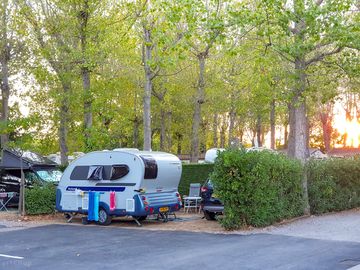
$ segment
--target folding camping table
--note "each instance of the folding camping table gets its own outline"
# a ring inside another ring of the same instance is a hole
[[[3,192],[1,193],[0,194],[0,211],[7,211],[8,213],[8,210],[6,206],[8,205],[11,200],[15,195],[15,192]]]

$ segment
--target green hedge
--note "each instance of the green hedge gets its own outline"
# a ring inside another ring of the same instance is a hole
[[[224,210],[225,214],[220,221],[223,226],[227,229],[236,229],[246,225],[257,226],[265,226],[284,219],[294,217],[302,214],[303,208],[302,192],[301,187],[302,167],[300,163],[285,156],[267,151],[258,152],[258,151],[247,152],[244,150],[228,150],[221,153],[216,160],[213,174],[211,175],[217,196],[224,202],[225,209]]]
[[[312,160],[307,165],[309,198],[312,213],[317,214],[333,211],[338,211],[356,207],[360,207],[360,160],[356,158],[354,159],[340,159],[318,160]]]
[[[25,192],[25,203],[26,213],[30,215],[43,214],[51,214],[55,212],[56,194],[56,187],[52,184],[48,184],[43,186],[36,186],[30,189],[27,188]]]
[[[213,170],[214,165],[213,164],[209,164],[203,163],[205,164],[183,164],[182,167],[182,174],[179,186],[179,192],[182,196],[184,195],[188,195],[189,193],[189,189],[190,183],[198,183],[202,184],[205,182],[209,175]]]
[[[303,206],[301,192],[301,183],[302,169],[299,163],[286,157],[286,156],[265,151],[261,152],[246,152],[242,150],[227,150],[219,155],[214,168],[214,164],[184,164],[181,180],[179,186],[179,192],[183,195],[188,195],[190,183],[204,183],[212,172],[211,176],[215,185],[215,192],[225,204],[225,215],[221,222],[226,229],[235,229],[244,225],[265,226],[286,218],[290,218],[302,214]],[[312,213],[319,214],[334,211],[339,211],[356,207],[360,207],[360,158],[350,159],[312,160],[307,164],[309,199]],[[45,186],[36,186],[31,189],[26,189],[26,208],[27,214],[50,214],[55,212],[55,186],[50,184]]]

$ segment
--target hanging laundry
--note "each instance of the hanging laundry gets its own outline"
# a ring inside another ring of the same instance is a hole
[[[99,208],[100,196],[100,192],[95,192],[94,199],[94,219],[95,221],[99,221]]]
[[[98,192],[94,192],[90,191],[89,194],[88,214],[88,221],[98,221],[99,219],[99,209],[100,193]]]
[[[113,190],[111,193],[110,191],[110,211],[114,211],[116,208],[116,194]]]
[[[88,221],[93,221],[95,217],[94,216],[94,206],[95,192],[91,192],[91,190],[88,194],[88,215],[87,217]]]

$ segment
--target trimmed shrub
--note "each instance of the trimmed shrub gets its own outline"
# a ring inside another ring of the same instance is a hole
[[[30,215],[43,214],[51,214],[55,212],[56,194],[56,186],[52,184],[47,184],[45,185],[37,185],[31,188],[32,189],[27,188],[25,192],[25,203],[26,213]]]
[[[203,163],[205,164],[183,164],[182,167],[182,174],[181,179],[179,185],[179,192],[182,196],[184,195],[188,195],[189,191],[190,183],[199,183],[203,184],[207,179],[209,175],[213,170],[214,165],[213,164],[209,164]]]
[[[301,187],[302,167],[299,162],[288,158],[285,155],[273,153],[269,151],[249,151],[232,149],[220,153],[215,163],[214,171],[211,176],[216,194],[224,202],[224,216],[220,220],[221,224],[227,229],[236,229],[246,225],[257,226],[265,226],[284,219],[301,215],[303,210],[302,190]]]
[[[307,166],[309,199],[312,213],[317,214],[333,211],[339,211],[360,206],[360,160],[356,158],[354,159],[340,159],[318,160],[312,160],[308,162]]]

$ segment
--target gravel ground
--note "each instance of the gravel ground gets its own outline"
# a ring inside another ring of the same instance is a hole
[[[276,226],[270,226],[261,230],[255,230],[256,231],[264,232],[274,234],[284,235],[302,237],[315,239],[332,240],[345,241],[360,242],[360,209],[354,209],[352,210],[318,216],[313,216],[301,219],[287,224]]]
[[[313,216],[300,218],[275,225],[259,229],[255,228],[249,228],[245,230],[231,231],[232,232],[224,231],[218,222],[204,220],[200,214],[191,214],[177,213],[178,219],[169,221],[168,224],[151,219],[142,222],[143,226],[139,228],[131,218],[126,218],[114,219],[110,227],[126,228],[130,228],[142,230],[159,230],[182,231],[233,234],[241,234],[245,235],[252,234],[265,233],[300,237],[316,239],[360,242],[360,208],[336,213],[332,213],[320,216]],[[15,213],[8,213],[0,212],[0,232],[22,229],[50,224],[67,224],[61,214],[42,216],[33,216],[22,218]],[[75,218],[71,224],[82,226],[80,218]],[[86,225],[89,226],[98,226],[96,225]]]
[[[0,232],[10,231],[24,229],[31,227],[34,227],[45,224],[44,222],[30,221],[26,218],[24,218],[20,216],[15,212],[17,211],[12,211],[10,212],[0,212]]]

